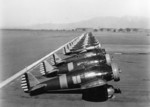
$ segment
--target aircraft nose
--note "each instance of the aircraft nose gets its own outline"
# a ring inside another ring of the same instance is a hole
[[[113,75],[114,81],[118,82],[116,81],[120,81],[119,73],[122,71],[118,68],[117,64],[113,63],[111,64],[112,68]]]

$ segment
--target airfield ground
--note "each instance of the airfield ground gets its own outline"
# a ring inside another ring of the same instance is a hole
[[[116,96],[116,98],[109,100],[105,102],[89,102],[81,100],[81,94],[45,94],[32,97],[22,91],[20,87],[20,83],[19,79],[12,82],[1,89],[0,98],[0,107],[42,107],[40,106],[48,107],[106,107],[150,107],[150,68],[149,66],[150,62],[149,57],[150,59],[150,37],[145,33],[123,33],[101,32],[95,32],[93,33],[96,37],[103,45],[106,49],[113,57],[114,62],[118,63],[118,64],[122,70],[121,77],[121,81],[117,83],[111,82],[109,83],[122,89],[122,94]],[[2,30],[0,34],[1,34],[2,45],[1,54],[1,72],[0,70],[1,75],[0,79],[2,81],[8,78],[22,69],[55,49],[69,41],[75,37],[81,35],[83,32],[69,31],[35,31],[13,30]],[[126,54],[117,54],[120,52],[124,52]]]

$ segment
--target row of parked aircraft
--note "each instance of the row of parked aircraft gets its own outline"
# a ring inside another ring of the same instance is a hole
[[[117,83],[120,79],[119,74],[121,71],[118,67],[114,62],[112,62],[110,55],[106,53],[105,49],[103,49],[101,45],[97,39],[93,36],[91,32],[87,33],[85,33],[69,42],[52,52],[41,59],[30,65],[25,69],[23,70],[17,75],[14,78],[21,76],[21,86],[24,91],[24,92],[28,93],[32,96],[46,93],[61,92],[77,92],[82,93],[82,99],[87,100],[93,100],[104,101],[108,99],[113,98],[115,93],[121,93],[121,90],[119,88],[115,88],[111,85],[108,84],[108,82],[113,80]],[[63,55],[64,53],[65,58],[62,58],[56,53],[61,50],[62,50]]]

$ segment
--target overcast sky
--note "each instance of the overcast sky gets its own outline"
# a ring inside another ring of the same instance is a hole
[[[1,7],[1,17],[0,17],[3,23],[3,24],[0,25],[11,26],[24,26],[36,24],[49,23],[67,23],[79,21],[101,16],[114,16],[118,17],[127,16],[135,16],[146,17],[150,17],[148,13],[149,9],[150,5],[150,0],[0,0],[1,4],[0,9]]]

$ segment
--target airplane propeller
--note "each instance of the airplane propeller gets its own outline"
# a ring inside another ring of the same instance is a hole
[[[119,73],[122,71],[118,68],[117,64],[113,63],[110,65],[112,66],[112,70],[114,79],[115,82],[116,80],[116,82],[120,80]]]

